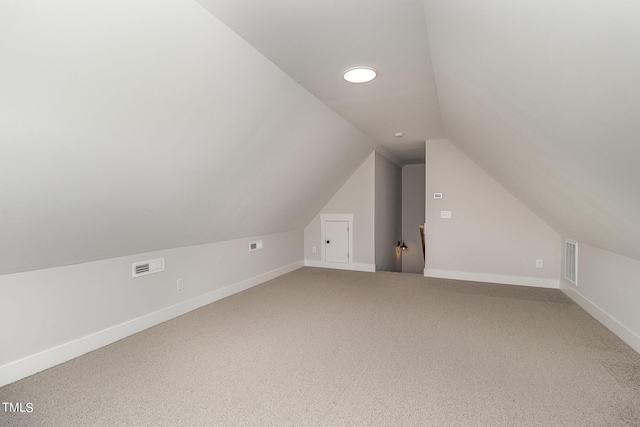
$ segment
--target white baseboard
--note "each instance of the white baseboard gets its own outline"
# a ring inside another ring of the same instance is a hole
[[[592,316],[636,351],[640,354],[640,337],[612,316],[578,292],[573,286],[562,282],[559,289],[564,293]]]
[[[179,316],[206,305],[263,283],[282,275],[303,267],[304,261],[299,261],[207,293],[197,297],[128,321],[61,345],[4,365],[0,367],[0,387],[11,383],[82,355]]]
[[[440,278],[469,281],[493,283],[526,286],[559,289],[559,279],[540,278],[525,276],[519,276],[479,273],[447,270],[429,269],[425,268],[424,275],[426,277]]]
[[[347,264],[343,263],[335,263],[322,261],[312,260],[304,260],[304,266],[315,267],[333,269],[348,270],[352,271],[375,272],[376,270],[376,264],[356,263],[351,263]]]

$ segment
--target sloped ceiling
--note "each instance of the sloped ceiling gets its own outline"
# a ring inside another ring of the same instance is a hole
[[[13,0],[1,2],[0,22],[0,274],[71,264],[155,250],[302,229],[376,146],[366,135],[328,108],[195,2],[179,0],[112,2]]]
[[[640,182],[640,42],[640,3],[632,1],[601,2],[567,1],[512,1],[422,0],[423,17],[417,17],[418,1],[406,0],[297,2],[288,0],[259,1],[197,0],[302,85],[406,163],[410,163],[402,152],[404,141],[389,141],[397,116],[405,117],[415,127],[417,120],[422,127],[416,138],[434,139],[443,134],[561,234],[610,251],[640,259],[640,200],[636,188]],[[346,87],[336,77],[352,61],[373,64],[380,69],[379,86]],[[409,98],[395,97],[394,111],[379,100],[394,98],[393,84],[400,93],[413,93],[426,104],[439,106],[439,114],[432,113],[433,109],[413,109]]]
[[[6,0],[0,7],[0,274],[50,267],[161,249],[292,230],[301,230],[379,142],[399,151],[443,134],[561,234],[607,250],[640,260],[640,142],[640,2],[529,1],[408,0],[300,2],[296,1],[156,0],[93,3],[76,0]],[[377,86],[351,86],[325,78],[361,61],[381,68]],[[392,146],[390,130],[409,133],[406,147]],[[237,29],[239,36],[218,20],[217,14]]]
[[[430,61],[422,1],[418,0],[315,0],[309,1],[287,0],[196,0],[203,6],[262,53],[301,85],[404,163],[424,163],[424,141],[442,137],[443,133],[433,73]],[[343,80],[343,71],[356,65],[369,65],[377,69],[378,77],[370,83],[353,85]],[[394,137],[397,131],[405,135],[401,138]]]
[[[554,228],[568,237],[629,257],[640,259],[640,63],[640,3],[633,1],[598,2],[592,1],[515,1],[423,0],[442,119],[447,137]]]

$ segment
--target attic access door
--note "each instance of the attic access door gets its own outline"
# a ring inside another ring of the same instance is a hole
[[[322,260],[326,262],[344,264],[351,264],[353,257],[353,214],[321,214]]]
[[[345,263],[349,263],[349,225],[348,221],[326,221],[325,226],[325,261],[330,262]]]

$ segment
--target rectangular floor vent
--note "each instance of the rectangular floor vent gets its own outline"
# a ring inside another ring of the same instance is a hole
[[[565,279],[577,286],[577,279],[578,243],[574,241],[567,240],[565,250]]]
[[[132,265],[132,277],[134,278],[150,274],[152,274],[164,271],[164,258],[140,262],[134,263]]]

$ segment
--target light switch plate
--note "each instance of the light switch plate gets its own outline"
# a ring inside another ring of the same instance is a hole
[[[442,218],[450,219],[452,216],[452,212],[450,211],[441,211],[440,216]]]

